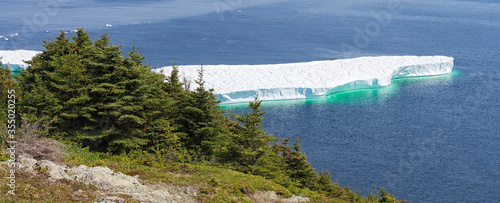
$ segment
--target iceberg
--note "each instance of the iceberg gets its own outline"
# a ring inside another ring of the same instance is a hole
[[[22,50],[6,51],[0,50],[0,61],[2,62],[2,66],[4,66],[7,64],[9,65],[14,75],[18,75],[17,74],[22,71],[20,70],[26,68],[27,64],[23,62],[26,60],[30,60],[37,54],[42,52],[37,51],[27,50]]]
[[[28,66],[23,61],[30,60],[37,54],[42,52],[30,50],[0,50],[0,61],[4,64],[18,65],[24,67]]]
[[[454,58],[445,56],[381,56],[377,57],[363,57],[351,59],[346,59],[308,62],[280,64],[254,65],[203,65],[205,88],[214,89],[214,93],[222,103],[232,103],[253,101],[256,95],[262,100],[279,100],[313,98],[321,97],[329,94],[351,90],[382,87],[389,85],[394,78],[428,76],[450,73],[454,65]],[[198,79],[198,71],[201,65],[179,66],[180,78],[192,82],[191,89],[195,89],[194,79]],[[173,67],[162,67],[153,71],[169,75]]]

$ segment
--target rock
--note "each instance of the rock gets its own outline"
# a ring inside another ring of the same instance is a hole
[[[18,161],[17,165],[18,169],[19,169],[32,172],[36,167],[36,165],[38,162],[38,161],[32,158],[25,157],[20,155],[17,160]]]
[[[37,163],[36,166],[46,170],[49,174],[50,176],[49,180],[53,182],[60,179],[70,179],[70,178],[66,172],[69,169],[65,166],[61,166],[47,160],[42,160]]]
[[[292,195],[292,197],[288,198],[281,198],[273,191],[257,191],[257,192],[251,195],[250,196],[250,197],[254,202],[259,203],[269,203],[273,202],[280,203],[292,203],[309,202],[309,198],[305,197],[298,196]]]
[[[111,197],[105,197],[97,199],[94,203],[115,203],[117,202],[122,203],[126,201],[122,198],[114,196],[109,196]]]
[[[49,174],[49,181],[55,181],[61,179],[67,179],[92,185],[104,193],[95,193],[99,198],[95,201],[100,203],[115,202],[125,202],[123,198],[114,196],[118,194],[131,196],[133,200],[141,202],[163,203],[186,202],[196,202],[193,198],[195,192],[188,188],[181,188],[164,184],[154,183],[145,183],[136,176],[129,176],[119,172],[117,173],[106,167],[89,167],[82,165],[72,168],[68,168],[67,166],[59,165],[47,160],[38,161],[34,159],[20,156],[18,164],[19,169],[32,172],[39,171],[44,171]],[[84,192],[80,190],[75,193]]]
[[[305,197],[292,195],[292,197],[281,200],[285,203],[294,203],[305,202],[309,202],[309,198]]]
[[[91,184],[101,189],[108,190],[114,190],[134,193],[139,191],[141,186],[136,177],[128,176],[121,173],[115,173],[110,169],[106,167],[94,167],[90,168],[82,165],[68,171],[68,173],[71,177],[71,179],[80,182],[87,184]]]

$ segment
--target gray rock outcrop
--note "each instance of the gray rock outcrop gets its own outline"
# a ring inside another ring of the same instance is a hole
[[[155,184],[140,180],[137,176],[129,176],[119,172],[117,173],[106,167],[89,167],[82,165],[71,168],[45,160],[38,161],[34,159],[21,156],[18,159],[18,168],[29,172],[40,171],[45,171],[50,175],[49,181],[56,181],[60,179],[67,179],[88,184],[93,185],[101,191],[97,195],[98,199],[95,201],[100,203],[115,202],[123,202],[122,198],[115,195],[126,195],[130,196],[135,200],[140,202],[165,203],[188,202],[197,202],[191,197],[196,195],[195,191],[186,187],[181,187],[164,184],[156,183]]]

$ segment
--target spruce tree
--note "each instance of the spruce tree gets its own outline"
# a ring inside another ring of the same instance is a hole
[[[209,156],[213,155],[214,151],[214,144],[220,137],[218,135],[228,133],[228,129],[223,126],[227,120],[223,115],[224,111],[222,111],[218,105],[221,102],[215,98],[214,89],[206,89],[205,85],[204,77],[203,79],[204,73],[203,65],[202,63],[199,73],[198,79],[195,81],[198,86],[194,92],[192,92],[193,106],[200,110],[200,116],[196,118],[196,120],[198,127],[194,134],[193,140],[195,144],[200,145],[200,149],[203,156]]]
[[[18,77],[24,91],[21,106],[24,114],[33,113],[38,116],[57,117],[56,123],[58,128],[65,129],[76,127],[73,124],[81,124],[74,121],[84,114],[89,114],[83,110],[81,104],[86,103],[89,99],[86,91],[84,85],[88,80],[88,76],[84,74],[87,70],[79,60],[79,48],[73,43],[69,42],[69,39],[65,38],[65,34],[62,32],[53,42],[44,42],[45,50],[30,61],[27,62],[30,66],[24,71]],[[65,136],[67,132],[59,130],[58,135]]]
[[[313,189],[317,187],[316,178],[317,180],[317,174],[314,170],[311,165],[307,160],[306,156],[302,153],[298,136],[292,150],[290,148],[292,147],[287,147],[283,155],[286,163],[288,164],[287,171],[287,175],[293,180],[298,182],[303,187]],[[285,141],[284,145],[288,144]]]
[[[179,133],[183,135],[181,139],[195,160],[201,160],[203,157],[208,158],[213,154],[213,147],[215,139],[224,129],[221,125],[225,122],[223,112],[218,105],[219,102],[216,98],[212,89],[207,90],[204,84],[205,84],[203,77],[204,72],[203,63],[199,71],[198,79],[194,81],[199,86],[193,91],[186,90],[182,88],[182,84],[179,79],[178,67],[174,66],[170,76],[167,81],[168,83],[170,92],[177,94],[176,97],[179,102],[177,106],[178,110],[176,122],[180,126],[178,127]]]
[[[9,100],[12,100],[17,101],[19,98],[19,87],[18,89],[15,82],[10,67],[7,65],[5,66],[4,67],[0,61],[0,114],[2,117],[0,118],[0,122],[3,126],[4,125],[6,124],[8,119],[7,115],[9,109],[8,106],[10,104],[14,104],[15,107],[16,103],[9,103]],[[13,89],[16,92],[12,92]]]
[[[172,96],[174,97],[178,97],[182,96],[183,93],[186,93],[186,91],[187,90],[183,89],[183,84],[184,83],[180,82],[180,77],[178,67],[174,62],[174,65],[172,66],[172,70],[169,77],[166,78],[165,90]],[[181,98],[177,98],[175,99],[179,99]]]
[[[195,130],[193,126],[193,122],[189,119],[186,113],[186,108],[189,108],[190,102],[190,95],[189,90],[183,89],[183,83],[181,82],[179,73],[178,66],[174,63],[172,70],[169,76],[164,80],[166,81],[162,86],[164,91],[168,93],[168,97],[172,98],[174,102],[170,111],[170,116],[173,121],[173,128],[175,128],[175,132],[183,146],[183,149],[189,149],[191,152],[193,147],[188,141],[190,136]]]
[[[185,149],[182,145],[174,124],[174,121],[171,116],[176,103],[169,95],[162,87],[166,78],[163,74],[148,74],[149,79],[146,80],[151,82],[148,89],[148,94],[157,96],[150,97],[144,101],[144,115],[146,122],[144,131],[149,140],[147,146],[148,150],[157,153],[164,155],[164,154],[168,154],[169,158],[176,160],[184,160],[187,153]],[[130,56],[130,60],[135,61],[134,56],[134,52],[131,52]]]
[[[165,78],[161,75],[152,72],[150,68],[142,64],[143,57],[133,48],[128,57],[121,57],[120,46],[112,46],[106,34],[93,42],[90,37],[82,28],[70,39],[65,37],[63,32],[52,42],[44,42],[45,50],[30,61],[28,69],[20,74],[19,80],[25,90],[22,105],[24,112],[59,118],[55,125],[54,133],[74,141],[81,142],[86,146],[104,151],[125,152],[130,150],[147,148],[148,144],[154,143],[158,140],[167,139],[172,140],[174,146],[178,139],[172,133],[169,111],[174,104],[173,100],[163,87]]]
[[[259,101],[257,96],[253,102],[249,102],[250,113],[245,115],[236,115],[236,118],[242,125],[238,131],[240,132],[235,133],[236,139],[234,139],[236,142],[234,147],[238,148],[237,152],[238,152],[239,163],[244,167],[248,167],[255,164],[259,158],[269,152],[269,143],[272,141],[276,141],[274,137],[265,133],[262,128],[262,123],[261,123],[264,118],[262,117],[265,112],[262,111],[261,105],[262,101]]]

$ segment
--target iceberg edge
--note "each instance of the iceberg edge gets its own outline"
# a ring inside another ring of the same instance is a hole
[[[221,101],[221,103],[226,104],[247,102],[254,101],[255,96],[258,95],[260,100],[269,101],[286,100],[301,99],[318,98],[337,93],[365,89],[381,88],[387,86],[388,86],[392,83],[390,82],[384,85],[377,84],[379,79],[375,78],[371,80],[361,80],[355,81],[339,86],[332,88],[284,88],[266,89],[252,90],[236,92],[221,94],[216,94],[217,99]],[[397,77],[392,77],[391,79],[405,78],[429,76],[434,76],[446,74],[451,73],[451,71],[438,74],[426,75],[403,76]]]

